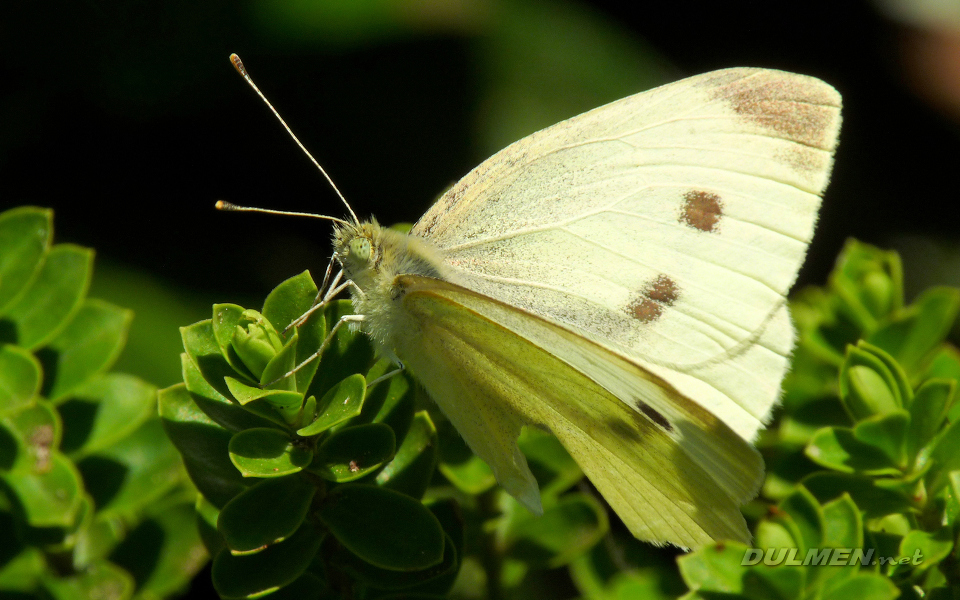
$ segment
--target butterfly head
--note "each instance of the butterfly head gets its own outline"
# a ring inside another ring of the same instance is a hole
[[[376,220],[362,223],[347,223],[337,226],[334,232],[334,255],[342,267],[347,278],[356,281],[375,270],[381,259],[382,249],[382,230]]]

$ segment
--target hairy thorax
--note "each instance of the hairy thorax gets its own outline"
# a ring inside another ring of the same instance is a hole
[[[354,312],[363,316],[361,328],[373,341],[380,355],[397,360],[396,350],[405,340],[397,339],[400,332],[407,336],[416,331],[416,327],[403,308],[404,286],[397,280],[400,275],[415,275],[445,279],[439,251],[432,244],[420,238],[382,227],[373,220],[356,225],[350,224],[337,228],[334,235],[334,252],[343,268],[345,277],[355,285],[351,289]]]

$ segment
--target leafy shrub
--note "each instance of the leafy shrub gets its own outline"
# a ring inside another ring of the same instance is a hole
[[[183,471],[178,455],[163,433],[157,413],[155,387],[135,377],[107,371],[122,350],[133,313],[100,300],[85,298],[93,269],[93,251],[69,244],[52,245],[52,211],[24,206],[0,213],[0,595],[6,598],[42,596],[65,600],[87,598],[160,598],[179,593],[207,559],[193,524],[195,493]]]
[[[272,591],[304,597],[526,597],[570,593],[564,582],[589,599],[701,597],[778,598],[843,598],[946,597],[960,588],[955,548],[960,491],[960,406],[954,400],[960,353],[944,341],[960,307],[959,290],[936,287],[904,306],[900,265],[896,255],[850,241],[825,287],[802,290],[792,307],[800,336],[781,409],[758,443],[767,460],[768,474],[761,497],[744,507],[756,531],[755,548],[724,542],[683,556],[636,541],[616,522],[611,527],[603,504],[554,437],[527,429],[520,440],[543,491],[544,518],[533,517],[497,486],[488,467],[472,455],[446,421],[419,395],[413,381],[375,358],[366,337],[342,327],[322,356],[285,379],[280,377],[314,353],[334,323],[351,309],[343,300],[285,335],[282,329],[311,307],[318,288],[306,272],[281,284],[258,312],[231,305],[215,305],[212,319],[182,329],[184,384],[161,391],[161,409],[167,429],[202,495],[203,537],[214,556],[214,584],[223,596],[252,597]]]

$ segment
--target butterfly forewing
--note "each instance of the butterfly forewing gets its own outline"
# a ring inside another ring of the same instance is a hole
[[[439,247],[452,282],[567,327],[657,373],[684,394],[701,400],[745,437],[752,437],[776,399],[794,337],[783,304],[811,239],[822,192],[828,180],[840,119],[840,96],[828,85],[809,77],[762,69],[730,69],[694,77],[609,104],[529,136],[485,161],[443,196],[411,230]],[[750,419],[737,421],[737,413],[750,414]]]

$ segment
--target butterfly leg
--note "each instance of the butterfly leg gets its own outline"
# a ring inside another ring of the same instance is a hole
[[[389,379],[405,370],[404,364],[400,363],[397,369],[395,369],[379,377],[372,381],[367,383],[367,389],[371,388],[381,382]]]
[[[335,297],[342,292],[351,287],[362,295],[363,293],[356,285],[353,281],[349,280],[340,284],[343,275],[343,271],[339,271],[330,283],[329,289],[327,289],[327,282],[326,278],[312,306],[303,314],[293,321],[281,332],[285,335],[291,327],[298,327],[304,323],[314,312],[324,307]]]
[[[324,340],[317,351],[285,374],[273,381],[265,385],[268,386],[272,385],[294,374],[307,364],[321,356],[333,339],[340,327],[345,323],[358,323],[364,320],[363,315],[343,315],[333,327]],[[344,286],[352,284],[349,280]]]

